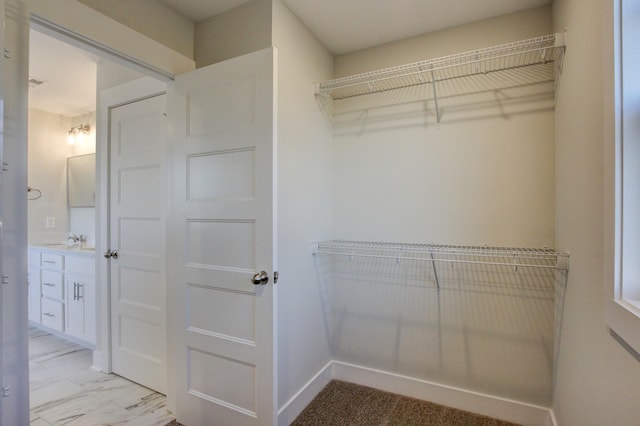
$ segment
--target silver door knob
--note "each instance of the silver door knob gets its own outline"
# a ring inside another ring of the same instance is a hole
[[[252,278],[252,283],[255,285],[263,285],[267,284],[269,279],[268,274],[266,271],[261,271],[261,272],[254,274]]]
[[[104,253],[104,257],[108,259],[111,258],[117,259],[118,258],[118,254],[117,250],[108,250]]]

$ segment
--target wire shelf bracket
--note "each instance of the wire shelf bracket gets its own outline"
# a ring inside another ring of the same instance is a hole
[[[562,62],[566,46],[566,33],[562,32],[500,45],[383,69],[331,80],[314,84],[314,93],[319,100],[326,101],[344,100],[350,98],[426,84],[431,84],[437,119],[439,124],[441,116],[438,100],[437,84],[444,81],[477,75],[485,75],[489,73],[545,64],[553,62],[552,78],[556,87],[562,71]],[[426,73],[430,78],[425,78]]]

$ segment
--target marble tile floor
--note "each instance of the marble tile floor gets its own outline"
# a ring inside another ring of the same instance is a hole
[[[167,410],[165,396],[113,374],[107,374],[90,369],[93,351],[57,337],[33,327],[29,328],[30,406],[30,426],[66,425],[77,426],[112,425],[160,426],[172,421],[175,417]]]

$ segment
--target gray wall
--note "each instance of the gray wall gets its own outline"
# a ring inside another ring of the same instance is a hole
[[[331,238],[331,191],[332,187],[331,166],[332,141],[330,131],[312,94],[312,82],[331,78],[333,60],[330,54],[298,19],[286,7],[280,0],[274,0],[273,10],[274,46],[278,49],[277,82],[278,142],[278,246],[279,268],[282,274],[278,292],[278,400],[281,407],[293,396],[320,370],[331,360],[328,339],[327,306],[321,292],[309,247],[311,240]]]
[[[553,7],[554,28],[557,32],[567,28],[567,51],[556,107],[556,248],[571,251],[571,269],[568,282],[562,326],[559,361],[553,407],[559,425],[636,425],[640,416],[638,397],[640,393],[640,361],[610,335],[604,320],[603,263],[603,204],[604,200],[603,173],[603,128],[602,17],[611,15],[604,12],[611,7],[613,0],[555,0]]]
[[[195,27],[195,59],[197,67],[201,67],[265,48],[272,47],[272,9],[271,0],[253,0],[226,12],[203,21],[197,23]]]

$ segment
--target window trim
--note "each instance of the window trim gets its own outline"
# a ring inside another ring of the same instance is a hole
[[[610,0],[603,3],[603,54],[604,162],[604,286],[605,301],[604,312],[605,321],[612,331],[634,350],[640,354],[640,309],[636,300],[631,301],[624,298],[623,285],[623,226],[624,211],[622,202],[623,198],[623,117],[622,76],[622,0]]]

